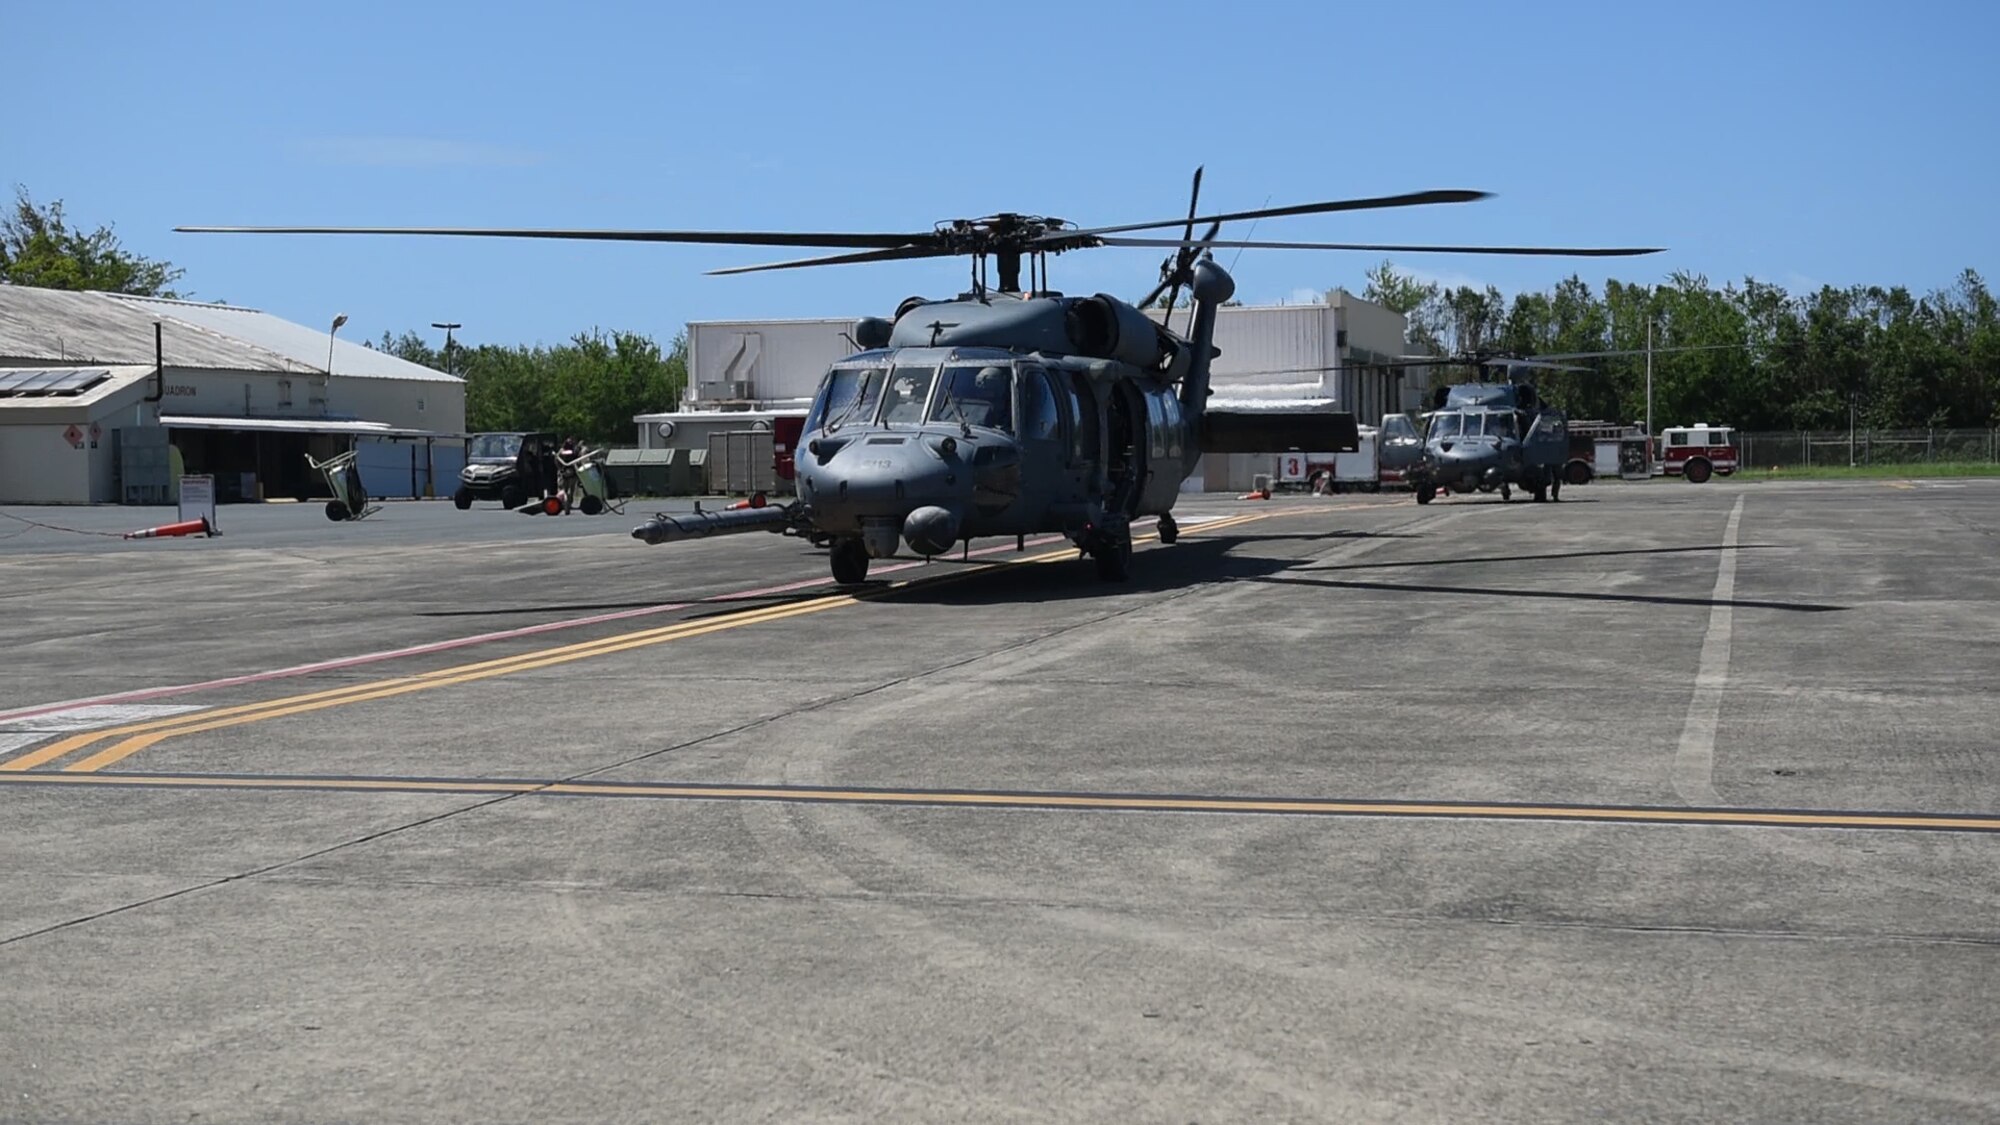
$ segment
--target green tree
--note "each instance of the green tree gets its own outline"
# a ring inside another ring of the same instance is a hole
[[[171,287],[185,272],[165,261],[154,261],[125,250],[109,226],[88,232],[69,224],[60,199],[42,207],[34,202],[25,188],[17,185],[14,207],[0,219],[0,279],[9,284],[68,290],[89,290],[174,298],[182,296]]]
[[[653,339],[637,333],[592,330],[559,345],[455,345],[451,366],[466,382],[467,427],[474,431],[548,431],[578,436],[594,444],[629,444],[633,439],[633,415],[677,409],[686,388],[686,333],[678,334],[665,351]],[[446,370],[444,355],[415,332],[383,335],[380,350],[438,370]]]

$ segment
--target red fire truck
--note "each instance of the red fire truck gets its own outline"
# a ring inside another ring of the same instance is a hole
[[[1734,427],[1698,422],[1690,426],[1668,427],[1662,431],[1663,471],[1668,476],[1683,476],[1691,483],[1704,483],[1714,474],[1731,475],[1738,466],[1738,455],[1734,442]]]

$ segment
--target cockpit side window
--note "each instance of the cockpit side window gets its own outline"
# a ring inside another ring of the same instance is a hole
[[[1023,369],[1021,384],[1022,435],[1031,440],[1058,440],[1061,436],[1061,421],[1056,400],[1042,371],[1038,368]]]
[[[1006,431],[1012,431],[1012,372],[1006,364],[966,365],[949,366],[944,370],[937,396],[930,413],[932,422],[957,423]]]

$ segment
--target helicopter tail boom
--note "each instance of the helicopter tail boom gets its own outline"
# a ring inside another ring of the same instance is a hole
[[[1351,412],[1245,412],[1213,410],[1206,413],[1200,433],[1199,450],[1203,453],[1279,453],[1291,450],[1318,453],[1354,452],[1359,449],[1357,420]]]

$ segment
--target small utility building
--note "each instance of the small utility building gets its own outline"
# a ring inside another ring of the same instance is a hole
[[[172,499],[181,473],[213,475],[219,500],[323,495],[324,483],[306,462],[356,448],[366,489],[375,496],[448,495],[463,462],[464,390],[460,379],[256,310],[223,305],[0,285],[0,503],[162,503]]]

